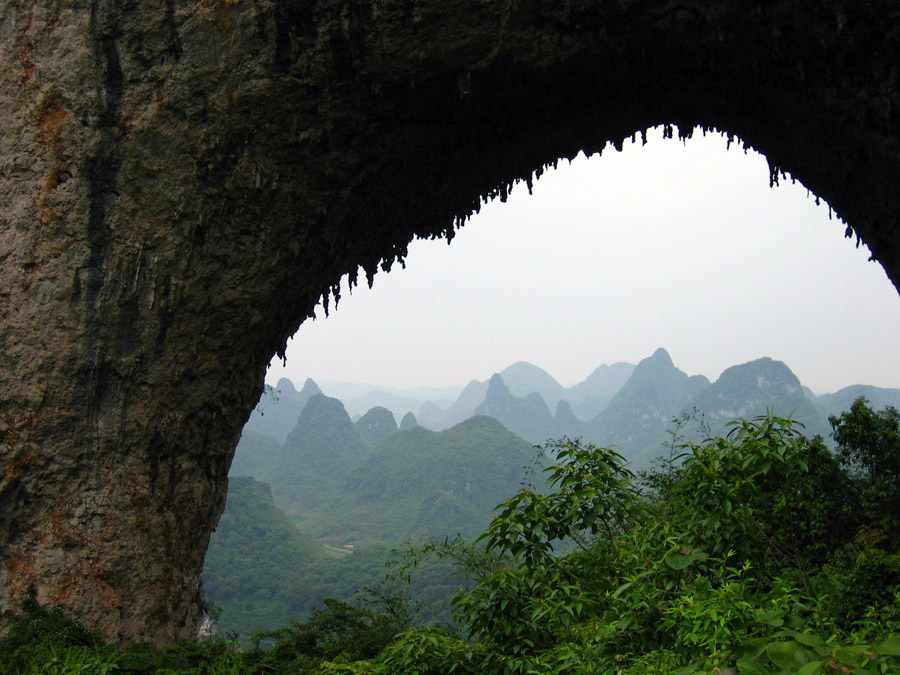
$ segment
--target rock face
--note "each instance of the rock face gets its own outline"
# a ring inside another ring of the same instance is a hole
[[[412,236],[448,235],[486,197],[505,196],[513,182],[582,150],[592,153],[657,123],[714,127],[736,135],[769,156],[774,172],[788,170],[832,206],[870,247],[896,285],[900,280],[900,90],[896,66],[900,21],[893,0],[791,0],[769,3],[645,0],[519,0],[315,0],[5,0],[0,12],[0,609],[13,608],[33,584],[41,601],[61,604],[114,639],[165,642],[195,634],[201,617],[200,573],[210,533],[223,509],[229,463],[242,426],[262,391],[264,367],[329,289],[361,266],[369,276],[403,255]]]

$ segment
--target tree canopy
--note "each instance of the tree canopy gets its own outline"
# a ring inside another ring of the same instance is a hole
[[[478,558],[481,572],[473,590],[460,592],[453,602],[465,635],[457,636],[431,628],[412,629],[400,635],[378,658],[347,672],[523,672],[659,673],[684,672],[895,672],[900,665],[900,577],[896,516],[872,510],[872,501],[862,497],[873,479],[868,468],[889,466],[897,420],[893,412],[873,413],[862,401],[834,423],[839,452],[833,455],[819,438],[807,439],[792,421],[772,416],[734,422],[726,435],[679,447],[681,457],[637,478],[614,451],[564,439],[551,448],[558,460],[548,471],[553,490],[543,495],[524,489],[503,504],[480,541],[482,549],[470,548],[468,561]],[[896,503],[899,496],[886,468],[879,468],[878,499]],[[459,551],[433,546],[432,552],[459,557]],[[553,548],[570,541],[570,552],[561,555]]]

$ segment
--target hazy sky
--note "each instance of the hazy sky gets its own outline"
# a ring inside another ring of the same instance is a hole
[[[787,363],[804,384],[823,394],[857,382],[900,388],[900,299],[880,265],[868,261],[868,250],[843,237],[844,227],[797,182],[770,189],[765,158],[734,146],[728,152],[723,136],[697,136],[685,144],[653,134],[648,142],[563,164],[537,181],[531,197],[524,185],[517,186],[507,203],[490,202],[457,235],[449,247],[445,241],[414,241],[405,267],[377,275],[372,289],[362,286],[344,295],[336,312],[302,325],[289,347],[286,368],[274,361],[266,380],[274,383],[283,375],[300,384],[305,378],[374,383],[399,387],[462,385],[474,378],[482,379],[520,359],[544,368],[566,387],[579,382],[601,363],[637,362],[662,345],[680,369],[715,380],[724,368],[767,355]]]

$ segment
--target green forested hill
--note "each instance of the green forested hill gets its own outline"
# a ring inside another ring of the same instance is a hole
[[[344,480],[350,471],[367,453],[357,431],[339,400],[318,394],[310,398],[300,414],[296,425],[284,442],[276,462],[263,478],[270,483],[276,501],[292,518],[301,519],[334,496],[342,487]]]
[[[826,417],[815,404],[804,393],[799,379],[784,363],[770,358],[762,358],[726,369],[714,383],[692,398],[691,403],[704,413],[713,433],[724,433],[726,423],[739,418],[750,419],[764,414],[771,409],[784,416],[789,416],[805,425],[805,434],[810,437],[817,435],[828,436],[830,429]]]
[[[286,625],[290,620],[302,620],[321,607],[324,599],[331,597],[351,602],[363,589],[384,585],[388,562],[399,558],[391,546],[367,547],[345,555],[335,555],[299,532],[284,512],[275,505],[268,485],[247,477],[237,477],[230,480],[226,509],[210,542],[203,575],[207,599],[222,610],[218,626],[220,633],[237,632],[245,639],[256,632]],[[448,598],[463,584],[462,576],[449,561],[427,560],[410,575],[410,585],[400,587],[420,611],[420,620],[428,622],[445,622],[449,620]]]
[[[474,417],[444,432],[434,432],[418,427],[400,432],[386,439],[347,477],[340,494],[301,522],[301,527],[316,537],[339,537],[350,543],[392,543],[425,536],[460,533],[465,536],[475,536],[489,520],[494,507],[517,491],[526,475],[525,467],[537,454],[531,445],[506,429],[495,418]]]
[[[323,548],[299,532],[284,513],[274,504],[270,487],[249,477],[230,478],[226,508],[210,541],[203,575],[207,598],[223,609],[220,628],[225,631],[235,630],[242,633],[250,633],[262,627],[283,624],[292,616],[292,610],[282,591],[293,583],[307,565],[330,558]]]
[[[383,407],[377,406],[370,409],[353,424],[356,429],[363,444],[368,448],[372,448],[389,436],[395,433],[398,429],[397,423],[391,411]]]
[[[259,477],[267,474],[278,459],[280,444],[275,437],[266,434],[255,432],[245,426],[236,450],[229,473],[230,476],[250,476]]]
[[[590,441],[605,446],[615,446],[619,452],[629,459],[646,456],[646,462],[662,452],[659,444],[663,439],[673,417],[678,414],[687,403],[693,383],[688,375],[675,367],[668,353],[663,349],[658,349],[652,356],[640,362],[622,389],[614,396],[605,410],[587,424],[585,435]]]
[[[739,418],[750,419],[770,412],[802,422],[809,437],[820,435],[826,438],[830,430],[826,417],[817,403],[806,396],[798,377],[783,363],[767,357],[727,368],[713,384],[702,376],[690,377],[675,367],[667,351],[660,349],[639,364],[628,381],[614,397],[606,409],[586,425],[585,439],[601,446],[613,446],[637,468],[645,467],[656,457],[664,453],[663,445],[669,440],[668,431],[672,429],[672,419],[684,413],[696,415],[708,426],[708,430],[687,429],[687,439],[700,442],[707,432],[715,434],[725,433],[727,423]]]

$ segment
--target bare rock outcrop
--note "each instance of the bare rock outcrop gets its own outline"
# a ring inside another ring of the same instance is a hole
[[[776,177],[787,170],[832,206],[870,247],[896,285],[900,280],[900,99],[897,64],[900,17],[892,0],[788,0],[776,3],[640,0],[129,0],[5,0],[0,12],[0,610],[14,607],[33,585],[41,602],[61,604],[115,639],[165,642],[195,635],[202,616],[200,573],[209,536],[223,508],[228,468],[242,426],[262,390],[265,365],[343,274],[389,267],[414,236],[449,236],[484,197],[505,196],[513,182],[580,151],[595,152],[655,124],[722,129],[767,154]]]

